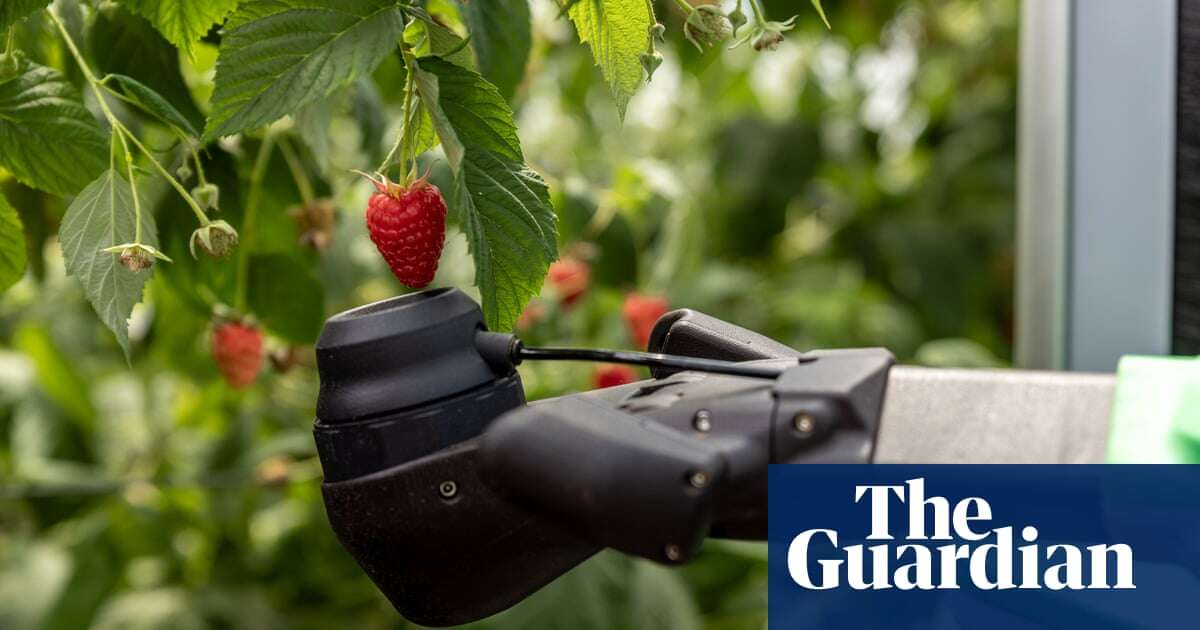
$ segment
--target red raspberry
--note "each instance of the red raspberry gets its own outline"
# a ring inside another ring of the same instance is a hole
[[[370,237],[396,277],[404,284],[415,289],[423,288],[433,280],[445,240],[446,204],[438,188],[421,178],[413,182],[406,188],[385,179],[381,181],[371,180],[378,192],[370,198],[366,214],[366,220]]]
[[[625,365],[604,365],[597,368],[593,375],[593,386],[598,389],[617,386],[632,383],[638,380],[638,375],[634,369]]]
[[[585,263],[574,258],[564,257],[550,265],[548,272],[548,281],[560,299],[563,307],[570,307],[581,297],[589,286],[590,276],[590,267]]]
[[[625,297],[622,309],[625,320],[634,341],[638,347],[644,348],[648,345],[653,328],[658,319],[669,311],[669,302],[663,297],[631,293]]]
[[[262,333],[258,328],[248,325],[230,322],[219,324],[214,328],[212,336],[212,354],[219,370],[229,385],[236,389],[244,388],[254,381],[262,367],[264,358]]]

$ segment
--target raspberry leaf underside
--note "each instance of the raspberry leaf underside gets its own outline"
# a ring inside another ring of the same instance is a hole
[[[435,57],[422,58],[416,70],[418,91],[433,121],[455,177],[449,205],[456,210],[475,262],[476,283],[480,290],[485,320],[491,330],[511,330],[528,300],[539,292],[550,263],[557,259],[557,227],[546,184],[539,175],[525,165],[511,110],[497,88],[477,73]]]
[[[78,279],[87,298],[104,324],[110,328],[127,357],[129,353],[128,321],[134,305],[141,300],[144,285],[150,277],[150,271],[132,273],[121,265],[119,254],[102,250],[136,240],[134,203],[129,183],[116,171],[110,169],[81,191],[69,207],[60,228],[60,236],[67,272]],[[157,248],[156,228],[151,212],[142,212],[141,242]]]

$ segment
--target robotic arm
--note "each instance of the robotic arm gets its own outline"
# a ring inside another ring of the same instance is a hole
[[[881,348],[799,352],[757,334],[694,311],[676,310],[658,321],[647,354],[524,348],[514,336],[486,332],[478,305],[456,289],[441,289],[407,295],[349,311],[329,320],[316,349],[321,381],[314,432],[325,475],[323,490],[328,516],[340,541],[405,618],[424,625],[443,626],[473,621],[508,608],[605,547],[668,564],[688,562],[706,536],[764,540],[767,528],[767,464],[772,463],[864,463],[872,461],[892,356]],[[527,404],[515,365],[523,360],[591,359],[652,365],[653,380]]]

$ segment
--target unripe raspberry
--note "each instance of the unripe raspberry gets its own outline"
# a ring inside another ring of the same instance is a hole
[[[729,39],[733,31],[733,27],[728,17],[720,11],[718,7],[711,5],[702,5],[694,8],[685,23],[684,28],[685,37],[702,52],[705,46],[712,46],[720,44]]]
[[[194,231],[189,245],[192,255],[196,258],[196,248],[198,247],[205,252],[214,257],[221,258],[229,254],[234,248],[238,241],[238,235],[232,226],[222,220],[218,220],[201,227]]]

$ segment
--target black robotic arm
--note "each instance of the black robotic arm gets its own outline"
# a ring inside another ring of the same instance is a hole
[[[871,461],[892,356],[881,349],[816,351],[803,354],[752,332],[690,310],[674,311],[658,321],[648,350],[653,353],[710,360],[708,368],[751,375],[680,369],[705,362],[652,361],[654,380],[526,404],[515,362],[542,357],[513,338],[485,332],[478,306],[457,290],[435,290],[396,298],[342,314],[328,321],[317,350],[322,383],[314,432],[326,477],[323,489],[328,515],[338,538],[406,619],[427,625],[462,624],[508,608],[604,547],[670,564],[689,561],[706,536],[766,539],[768,463],[863,463]],[[736,362],[739,367],[724,369],[715,362]]]

